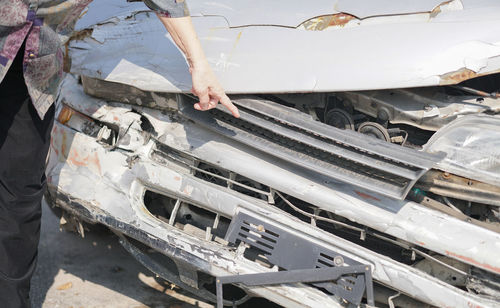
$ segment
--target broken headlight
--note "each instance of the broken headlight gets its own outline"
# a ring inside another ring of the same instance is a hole
[[[487,183],[500,185],[500,116],[480,115],[471,115],[460,118],[452,122],[438,131],[428,142],[424,147],[424,150],[431,153],[442,152],[446,153],[445,159],[439,164],[449,172],[466,177]]]
[[[97,141],[103,142],[110,145],[114,145],[117,135],[114,129],[107,125],[103,123],[97,121],[73,109],[66,104],[62,104],[59,112],[57,117],[57,121],[62,124],[77,131],[97,139]]]

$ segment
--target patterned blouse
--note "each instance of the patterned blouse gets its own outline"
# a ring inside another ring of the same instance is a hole
[[[25,41],[25,48],[23,60],[23,69],[25,82],[30,96],[41,119],[55,100],[60,82],[62,78],[63,60],[63,52],[61,47],[70,37],[77,19],[83,10],[92,0],[0,0],[0,82],[3,80],[22,45]],[[183,17],[189,14],[184,0],[144,0],[143,2],[150,8],[167,17]],[[3,103],[0,95],[0,103]]]

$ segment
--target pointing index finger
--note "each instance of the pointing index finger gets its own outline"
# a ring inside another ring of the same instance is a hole
[[[238,109],[231,101],[228,97],[227,95],[223,95],[220,100],[220,103],[224,106],[231,112],[234,117],[239,118],[240,116]]]

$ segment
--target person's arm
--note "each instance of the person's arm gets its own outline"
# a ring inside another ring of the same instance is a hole
[[[195,109],[200,110],[214,109],[219,102],[227,108],[235,117],[239,117],[238,109],[232,103],[225,93],[223,89],[208,63],[191,21],[191,16],[173,18],[164,16],[160,13],[157,14],[176,44],[186,56],[192,77],[192,93],[199,97],[199,102],[194,105]]]

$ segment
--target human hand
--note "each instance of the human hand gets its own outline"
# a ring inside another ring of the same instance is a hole
[[[199,98],[199,103],[194,104],[194,108],[198,110],[205,111],[216,107],[219,102],[231,112],[233,116],[237,118],[240,116],[237,108],[231,101],[225,93],[225,92],[209,65],[206,62],[202,64],[194,65],[189,69],[192,76],[192,93]]]
[[[193,105],[195,109],[205,111],[216,107],[219,102],[224,106],[232,113],[234,117],[239,117],[239,113],[237,107],[233,105],[231,101],[226,94],[208,63],[206,59],[200,42],[197,36],[190,17],[169,18],[160,14],[156,14],[170,34],[175,43],[184,54],[189,65],[192,78],[192,93],[199,97],[199,102]]]

